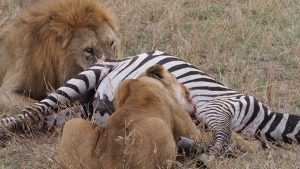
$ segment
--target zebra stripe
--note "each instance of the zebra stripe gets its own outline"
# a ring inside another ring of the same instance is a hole
[[[300,142],[300,116],[272,112],[254,97],[245,95],[229,88],[185,61],[160,51],[156,51],[149,53],[145,53],[118,61],[112,60],[103,64],[93,66],[88,70],[81,73],[77,76],[70,80],[63,86],[43,100],[39,103],[35,104],[33,109],[27,109],[23,111],[23,115],[17,116],[17,118],[7,118],[0,121],[5,126],[9,126],[25,118],[37,119],[45,116],[49,110],[55,110],[59,105],[71,102],[79,98],[92,89],[97,89],[93,105],[94,109],[92,121],[100,125],[105,122],[114,109],[113,103],[116,90],[120,82],[126,79],[135,79],[148,68],[156,64],[160,64],[167,68],[183,84],[190,90],[192,102],[196,105],[197,109],[196,116],[198,120],[203,122],[213,131],[214,139],[210,151],[212,154],[224,151],[228,145],[232,129],[233,130],[249,137],[261,137],[271,141]],[[50,118],[46,118],[50,121],[46,125],[55,125],[56,121]],[[104,65],[113,64],[115,67],[111,70]],[[86,117],[91,115],[82,114],[81,116]]]

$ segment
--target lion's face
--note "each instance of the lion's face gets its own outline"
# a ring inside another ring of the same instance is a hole
[[[186,112],[191,113],[194,111],[194,106],[190,100],[190,94],[187,88],[179,82],[175,76],[170,73],[167,69],[160,65],[157,64],[147,69],[145,73],[140,76],[139,78],[148,77],[152,77],[150,78],[155,79],[154,83],[155,83],[159,86],[161,86],[167,90],[169,94],[173,96],[177,101],[185,110]]]
[[[74,31],[72,38],[70,40],[69,44],[66,48],[68,53],[68,59],[75,60],[75,64],[84,70],[88,68],[95,63],[97,59],[113,59],[118,57],[119,40],[118,40],[117,36],[113,30],[108,26],[100,27],[95,30],[88,28],[80,28]]]

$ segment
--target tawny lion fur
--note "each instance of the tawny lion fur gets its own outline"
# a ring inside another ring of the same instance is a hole
[[[155,67],[148,69],[146,74],[143,75],[136,80],[126,80],[120,84],[116,97],[116,110],[109,119],[106,128],[100,128],[83,119],[74,119],[66,123],[63,130],[63,134],[58,148],[60,161],[63,168],[70,169],[122,169],[144,169],[165,168],[171,165],[169,161],[176,161],[177,147],[176,145],[179,140],[179,136],[183,136],[198,140],[198,141],[207,142],[212,140],[212,135],[209,133],[201,133],[197,128],[186,111],[192,111],[193,107],[189,101],[189,94],[185,87],[178,82],[176,78],[160,66],[156,65]]]
[[[49,0],[39,2],[30,6],[14,18],[1,25],[0,30],[0,109],[8,109],[15,108],[19,109],[45,97],[49,89],[55,89],[64,84],[69,79],[75,75],[91,66],[97,59],[114,58],[119,54],[119,41],[116,35],[117,28],[115,19],[109,10],[95,0]]]

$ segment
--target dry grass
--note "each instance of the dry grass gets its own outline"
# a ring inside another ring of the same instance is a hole
[[[107,0],[103,1],[113,9],[120,19],[120,34],[123,44],[123,54],[132,55],[146,51],[158,49],[184,58],[229,86],[242,92],[255,96],[274,110],[282,112],[288,112],[300,115],[300,1],[296,0],[241,0],[237,1],[225,0],[219,1],[211,0],[207,1],[203,0]],[[43,144],[36,141],[21,141],[12,142],[6,149],[0,151],[0,168],[56,168],[58,164],[54,144]],[[300,168],[300,159],[299,146],[292,146],[284,145],[284,148],[274,148],[261,152],[244,154],[236,159],[221,159],[217,161],[216,168],[264,168],[268,169],[277,168]],[[0,23],[7,16],[14,15],[23,6],[28,4],[26,0],[0,0]],[[182,168],[188,168],[188,163]],[[9,4],[5,8],[3,4]]]
[[[56,149],[56,145],[52,143],[56,142],[56,137],[52,137],[48,134],[47,136],[39,137],[39,139],[30,139],[16,138],[9,142],[5,148],[0,149],[0,168],[5,169],[19,169],[23,168],[34,169],[54,169],[59,168],[59,163],[57,158]]]

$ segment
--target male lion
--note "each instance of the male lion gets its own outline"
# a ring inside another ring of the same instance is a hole
[[[33,5],[23,11],[16,17],[7,22],[0,27],[0,110],[17,110],[29,105],[36,101],[45,97],[49,89],[55,89],[64,84],[69,79],[83,70],[88,68],[98,59],[115,58],[118,54],[119,41],[116,35],[117,30],[114,18],[108,9],[100,4],[95,0],[51,0],[53,1],[40,2]]]
[[[164,168],[168,165],[167,160],[175,160],[177,151],[176,144],[181,136],[192,138],[197,138],[198,134],[197,128],[185,110],[189,111],[193,111],[193,104],[188,100],[189,94],[186,88],[177,81],[177,79],[161,66],[157,65],[150,68],[136,80],[126,80],[120,84],[116,98],[116,111],[109,119],[106,128],[100,128],[93,125],[88,121],[81,119],[74,119],[66,123],[59,147],[59,153],[62,166],[66,168],[87,168],[96,169],[94,168],[117,169],[125,168],[132,169],[152,169],[160,167]]]

